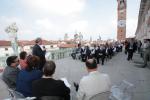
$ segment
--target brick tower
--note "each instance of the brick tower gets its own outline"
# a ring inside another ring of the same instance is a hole
[[[118,20],[117,25],[117,40],[120,41],[124,41],[126,37],[126,14],[127,0],[117,0],[118,4],[118,10],[117,8],[118,14],[118,19],[117,22]]]

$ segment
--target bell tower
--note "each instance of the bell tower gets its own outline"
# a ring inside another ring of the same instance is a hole
[[[126,37],[126,14],[127,0],[117,0],[118,4],[117,12],[118,14],[118,18],[117,22],[118,20],[117,25],[117,40],[120,41],[124,41]]]

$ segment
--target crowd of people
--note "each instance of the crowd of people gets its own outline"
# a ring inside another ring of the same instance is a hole
[[[63,81],[59,80],[55,80],[53,77],[53,75],[55,71],[56,66],[54,62],[55,61],[46,61],[45,56],[46,50],[42,45],[42,40],[41,38],[37,38],[35,41],[35,44],[32,51],[32,54],[29,54],[25,51],[20,52],[19,57],[17,56],[9,56],[6,60],[7,67],[4,70],[2,76],[3,81],[7,84],[9,88],[20,93],[25,97],[36,97],[37,99],[38,100],[43,96],[59,96],[65,99],[66,100],[70,100],[70,89],[65,85]]]
[[[9,56],[6,60],[7,67],[4,69],[3,73],[2,78],[9,88],[13,89],[14,91],[18,91],[26,97],[36,97],[37,100],[41,100],[41,97],[46,96],[58,96],[64,99],[65,100],[70,100],[70,92],[71,92],[70,88],[66,86],[64,82],[61,80],[57,80],[53,78],[53,74],[55,73],[56,66],[54,61],[47,61],[45,58],[46,50],[42,45],[42,39],[38,37],[35,41],[35,44],[32,51],[32,54],[28,54],[28,53],[24,51],[20,52],[19,57],[17,56]],[[123,44],[118,43],[112,44],[107,44],[103,45],[95,45],[92,47],[87,46],[83,47],[79,44],[78,43],[78,47],[74,49],[74,51],[71,55],[73,59],[78,59],[84,62],[85,62],[86,67],[87,71],[89,74],[81,79],[79,85],[78,83],[74,83],[75,88],[76,86],[77,96],[78,100],[89,100],[89,98],[98,93],[110,91],[111,86],[111,82],[109,76],[105,74],[98,72],[97,68],[99,63],[101,62],[101,65],[104,65],[105,59],[111,59],[113,55],[117,52],[121,52],[123,48]],[[147,64],[147,62],[150,56],[150,41],[146,39],[143,45],[139,40],[138,42],[131,40],[129,41],[125,41],[124,46],[125,44],[125,54],[127,53],[128,55],[127,60],[132,60],[133,53],[137,51],[141,52],[142,45],[144,49],[144,55],[143,53],[144,61],[144,68]]]
[[[143,57],[144,64],[143,64],[142,68],[144,68],[149,64],[147,64],[149,60],[150,62],[150,39],[146,39],[142,40],[145,42],[142,43],[139,39],[138,41],[134,39],[129,40],[127,41],[126,39],[125,44],[125,54],[129,55],[127,57],[128,62],[130,60],[132,60],[134,52],[135,53],[136,52],[142,55],[140,56]]]
[[[40,99],[44,96],[58,96],[64,99],[65,100],[70,100],[70,93],[71,91],[69,87],[61,80],[57,80],[53,78],[53,74],[55,73],[56,66],[54,61],[50,61],[45,59],[45,56],[46,50],[42,45],[42,39],[40,38],[35,39],[35,44],[32,51],[32,54],[29,54],[25,51],[20,52],[19,57],[17,56],[10,56],[6,59],[6,63],[7,65],[3,72],[2,77],[3,81],[8,85],[8,87],[20,93],[25,97],[36,97],[37,100],[42,100]],[[79,88],[77,92],[77,96],[78,100],[83,100],[83,96],[86,95],[86,91],[84,92],[82,87],[88,82],[85,81],[89,81],[92,79],[96,80],[95,81],[91,81],[88,85],[92,86],[92,84],[96,82],[95,87],[95,91],[91,91],[91,93],[93,93],[86,97],[88,98],[94,94],[100,92],[110,91],[110,80],[108,75],[102,74],[97,71],[97,60],[94,58],[90,58],[89,55],[84,55],[87,59],[86,58],[85,63],[88,73],[89,71],[89,76],[84,77],[81,81],[79,85]],[[89,86],[85,87],[88,89]],[[97,84],[97,82],[99,83],[101,84]],[[87,49],[88,51],[88,46]]]
[[[111,42],[111,44],[105,43],[107,44],[95,45],[93,47],[91,46],[92,47],[86,46],[82,47],[81,44],[78,44],[77,48],[74,49],[72,54],[71,55],[73,59],[78,59],[84,62],[88,59],[91,58],[97,59],[96,60],[99,65],[101,61],[101,65],[104,65],[105,60],[107,59],[111,59],[113,55],[117,52],[121,52],[123,47],[123,44],[119,43],[115,42],[117,43],[112,44]]]

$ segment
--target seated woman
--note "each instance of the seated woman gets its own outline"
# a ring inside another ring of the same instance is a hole
[[[16,90],[21,93],[26,97],[28,97],[32,96],[32,81],[39,79],[42,77],[42,71],[36,69],[36,67],[38,67],[39,58],[36,56],[29,55],[27,58],[27,65],[28,65],[25,69],[21,70],[17,78],[17,81]]]
[[[20,55],[19,66],[20,64],[20,69],[25,69],[27,66],[26,57],[27,59],[27,52],[23,51],[21,53],[20,51],[19,57]]]
[[[70,89],[67,87],[66,86],[63,81],[59,80],[57,80],[53,79],[53,75],[55,71],[56,66],[54,62],[52,61],[47,61],[44,66],[43,69],[43,74],[44,74],[42,78],[42,79],[37,80],[32,83],[32,88],[33,96],[34,96],[38,98],[39,98],[43,96],[56,96],[64,98],[64,100],[70,100]]]

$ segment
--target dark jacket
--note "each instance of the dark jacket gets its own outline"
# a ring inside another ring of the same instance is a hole
[[[40,70],[36,70],[28,71],[24,69],[25,70],[21,70],[18,75],[17,79],[17,83],[16,90],[21,93],[26,97],[28,96],[32,96],[32,83],[33,81],[41,78],[42,76],[42,71]]]
[[[32,54],[39,57],[40,59],[39,65],[39,69],[42,69],[46,61],[45,57],[46,51],[43,51],[39,45],[35,44],[32,51]]]
[[[33,96],[40,98],[42,96],[59,96],[64,98],[64,100],[70,100],[70,89],[67,87],[66,86],[63,81],[59,80],[56,80],[52,78],[44,78],[37,80],[32,83],[32,86]]]

